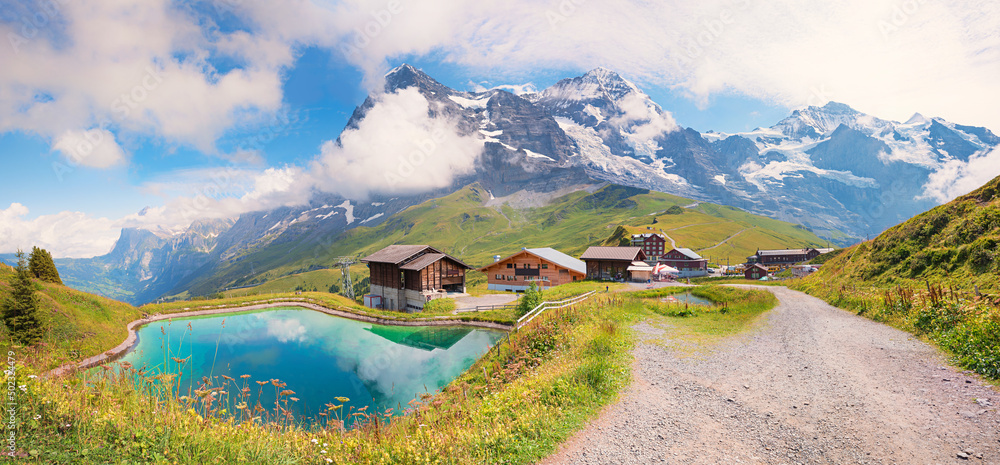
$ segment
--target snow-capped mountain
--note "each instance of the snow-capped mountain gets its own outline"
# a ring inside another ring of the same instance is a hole
[[[590,188],[602,182],[657,190],[699,200],[743,208],[750,212],[801,224],[842,244],[877,233],[937,204],[925,191],[931,175],[949,165],[983,155],[997,147],[1000,139],[986,128],[960,125],[916,114],[905,122],[883,120],[835,102],[795,111],[771,127],[733,134],[697,131],[679,126],[668,112],[651,100],[641,89],[611,70],[599,68],[578,77],[565,79],[542,91],[518,95],[499,88],[476,92],[455,91],[407,64],[386,73],[383,93],[390,94],[414,87],[428,102],[428,117],[447,118],[460,135],[475,138],[483,145],[472,172],[459,175],[450,186],[418,194],[360,201],[320,194],[307,205],[245,214],[230,222],[197,223],[183,233],[168,235],[127,229],[111,254],[84,260],[63,260],[59,265],[65,279],[79,288],[139,303],[186,291],[196,295],[214,292],[223,286],[259,283],[267,272],[310,254],[317,256],[344,232],[359,226],[374,226],[412,205],[453,192],[462,186],[478,181],[496,199],[520,192],[522,198],[546,199],[544,194]],[[383,95],[370,95],[355,111],[344,130],[357,129]]]

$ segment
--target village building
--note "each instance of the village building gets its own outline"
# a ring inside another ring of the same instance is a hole
[[[665,245],[667,241],[663,235],[654,233],[648,233],[644,234],[635,234],[631,236],[631,246],[636,247],[641,247],[646,256],[650,260],[655,261],[657,257],[663,256],[666,250]]]
[[[755,255],[747,257],[747,264],[761,264],[765,266],[779,266],[796,264],[811,260],[820,255],[835,250],[831,248],[808,248],[805,249],[758,250]]]
[[[641,247],[623,247],[595,246],[587,249],[580,259],[586,263],[586,275],[588,279],[607,280],[646,280],[653,269],[645,263],[646,256]],[[644,274],[644,270],[650,272]],[[629,271],[630,266],[633,270]]]
[[[754,264],[745,268],[744,274],[745,278],[749,280],[758,280],[764,277],[768,276],[768,270],[765,266],[758,264]]]
[[[520,251],[505,258],[498,259],[493,263],[478,270],[487,275],[488,285],[488,290],[511,291],[515,292],[527,290],[532,283],[536,283],[542,290],[575,281],[582,280],[586,277],[586,264],[582,261],[551,248],[525,248]]]
[[[708,275],[708,260],[702,257],[691,249],[685,248],[674,248],[662,256],[659,263],[678,269],[677,277],[695,277]]]
[[[390,310],[421,311],[425,303],[433,299],[451,296],[465,293],[465,272],[472,267],[455,258],[427,245],[391,245],[362,259],[361,262],[368,265],[370,272],[370,294],[365,296],[365,306]]]

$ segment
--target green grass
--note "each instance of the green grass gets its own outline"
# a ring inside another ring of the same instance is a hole
[[[692,288],[667,288],[635,294],[642,298],[647,308],[655,314],[660,315],[660,319],[651,319],[650,323],[665,330],[665,338],[656,339],[661,343],[688,353],[701,353],[721,341],[741,333],[752,327],[760,315],[777,305],[777,298],[771,292],[723,286],[700,286]],[[662,303],[659,298],[667,295],[690,291],[693,295],[714,301],[716,305],[711,307],[676,303]]]
[[[46,330],[41,344],[34,349],[18,350],[18,357],[35,357],[43,355],[50,368],[68,362],[81,360],[96,355],[121,343],[127,337],[126,324],[141,317],[142,312],[131,305],[69,288],[65,286],[33,280],[39,304],[39,315]],[[10,267],[0,267],[0,299],[6,298],[10,291],[9,280],[14,276]],[[11,347],[10,338],[4,325],[0,324],[0,340],[5,348]]]

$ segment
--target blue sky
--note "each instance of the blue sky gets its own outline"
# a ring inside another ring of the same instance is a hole
[[[153,0],[55,2],[20,0],[6,4],[0,19],[0,111],[0,154],[5,172],[0,187],[0,253],[40,243],[59,256],[90,256],[107,251],[123,226],[175,232],[185,227],[191,216],[179,213],[201,196],[212,200],[204,215],[228,218],[247,211],[304,201],[309,193],[288,181],[307,176],[322,185],[317,162],[330,156],[351,158],[352,153],[331,153],[331,145],[353,112],[390,68],[406,61],[458,90],[532,83],[538,90],[601,65],[633,81],[685,127],[734,133],[776,123],[794,109],[835,99],[885,119],[904,120],[915,112],[1000,130],[1000,92],[994,78],[1000,74],[1000,6],[987,0],[961,3],[845,0],[805,5],[790,0],[759,4],[743,0],[684,2],[487,0],[474,3],[451,0],[320,0],[289,3],[227,0],[188,2]]]

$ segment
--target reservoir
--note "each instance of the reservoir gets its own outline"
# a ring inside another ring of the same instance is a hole
[[[227,383],[232,387],[219,402],[231,412],[244,385],[250,386],[249,406],[259,403],[271,412],[275,411],[275,398],[296,399],[284,405],[297,416],[316,420],[318,412],[327,410],[326,403],[344,404],[341,415],[346,420],[350,411],[368,407],[368,411],[401,413],[416,396],[441,389],[465,371],[506,333],[501,331],[457,326],[385,326],[345,319],[298,307],[290,307],[258,311],[158,321],[138,329],[138,343],[120,360],[152,372],[180,373],[181,396],[198,388],[204,377],[211,378],[214,387]],[[280,388],[271,383],[272,378],[285,385]],[[294,394],[279,395],[282,390],[292,390]],[[345,404],[336,397],[350,398]],[[225,380],[223,374],[236,381]]]

